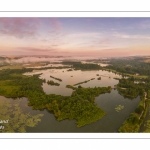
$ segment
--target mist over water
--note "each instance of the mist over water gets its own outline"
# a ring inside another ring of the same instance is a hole
[[[0,60],[1,63],[5,63],[4,62],[12,64],[13,63],[21,63],[25,64],[23,63],[39,62],[60,62],[64,60],[80,60],[78,61],[84,60],[97,59],[102,57],[100,57],[80,56],[21,56],[15,57],[16,56],[12,57],[2,57],[6,59],[4,60]]]

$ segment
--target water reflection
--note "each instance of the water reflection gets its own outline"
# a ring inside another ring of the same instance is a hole
[[[130,113],[134,111],[140,100],[140,98],[139,97],[133,100],[132,101],[126,98],[126,99],[119,95],[117,91],[118,90],[112,90],[112,92],[111,93],[103,94],[95,98],[95,101],[100,108],[107,112],[107,115],[105,116],[100,120],[91,124],[83,126],[84,127],[78,128],[76,127],[75,120],[69,120],[57,121],[53,114],[48,112],[47,110],[42,111],[36,110],[32,110],[32,108],[27,105],[28,101],[27,98],[21,98],[20,108],[26,113],[29,112],[33,115],[40,114],[44,114],[44,115],[41,122],[39,122],[37,126],[33,128],[27,127],[26,130],[28,132],[46,132],[50,133],[55,132],[62,132],[60,133],[70,132],[116,132],[125,119],[129,116]],[[120,104],[124,105],[124,109],[119,112],[116,112],[115,107]],[[8,100],[12,103],[13,103],[14,99],[8,99],[4,97],[0,96],[0,100]]]
[[[110,86],[114,87],[114,85],[118,84],[118,80],[114,79],[115,78],[119,78],[122,76],[113,73],[111,72],[99,70],[95,71],[83,71],[79,70],[67,71],[69,69],[48,69],[46,70],[41,70],[37,72],[26,73],[26,75],[30,75],[42,73],[40,76],[41,79],[46,79],[46,81],[51,80],[56,80],[54,79],[50,78],[50,75],[55,77],[58,78],[62,79],[62,82],[57,81],[55,82],[59,82],[60,86],[56,86],[48,85],[47,83],[43,83],[42,87],[43,87],[44,92],[47,94],[54,94],[67,96],[71,95],[72,91],[71,89],[66,88],[66,85],[73,85],[90,79],[90,81],[86,83],[81,84],[81,86],[86,88],[89,87],[93,88],[94,87],[105,87]],[[98,77],[101,77],[101,80],[97,80]],[[91,78],[96,78],[93,80],[91,80]],[[98,74],[99,76],[96,75]]]

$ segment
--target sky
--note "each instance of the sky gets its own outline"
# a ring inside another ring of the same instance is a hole
[[[5,55],[36,55],[59,56],[83,56],[90,57],[88,56],[99,57],[111,57],[134,56],[145,56],[150,55],[150,18],[107,18],[103,17],[95,18],[96,17],[90,18],[91,17],[81,18],[70,17],[64,18],[55,18],[51,17],[43,18],[17,18],[8,18],[0,17],[0,56]]]

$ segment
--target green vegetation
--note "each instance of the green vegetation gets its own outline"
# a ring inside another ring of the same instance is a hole
[[[103,112],[96,104],[95,105],[94,98],[100,94],[107,92],[110,92],[111,89],[109,88],[79,88],[74,91],[73,92],[71,96],[64,96],[52,94],[48,95],[45,95],[38,93],[39,96],[35,98],[36,97],[29,98],[29,105],[33,107],[31,108],[38,109],[45,109],[45,108],[50,111],[53,112],[58,121],[66,119],[73,119],[77,120],[77,127],[80,127],[85,125],[96,121],[102,118],[105,114],[104,110]],[[42,96],[42,101],[41,99]],[[38,97],[38,101],[37,99]]]
[[[52,85],[59,86],[60,84],[56,82],[55,82],[52,80],[48,80],[47,83],[48,85]]]
[[[85,80],[87,81],[80,82],[76,84],[74,84],[74,86],[78,85],[89,82],[91,80]]]
[[[73,69],[69,69],[66,71],[73,71]]]
[[[118,112],[124,108],[124,106],[123,105],[119,105],[114,109]]]
[[[39,79],[39,75],[27,76],[21,74],[33,71],[33,69],[22,68],[14,69],[15,68],[7,69],[6,64],[5,65],[6,69],[0,70],[0,95],[10,98],[27,97],[29,101],[28,105],[37,110],[42,110],[46,109],[50,112],[54,114],[57,120],[60,121],[65,119],[76,120],[77,127],[80,127],[89,124],[98,120],[102,118],[106,113],[97,106],[94,100],[97,95],[101,94],[106,93],[111,91],[111,87],[103,87],[87,88],[83,88],[80,84],[86,83],[96,78],[77,83],[78,87],[75,87],[70,85],[66,85],[66,88],[74,89],[71,96],[64,96],[52,94],[46,95],[42,88],[42,84],[47,81],[43,79]],[[122,96],[132,99],[137,98],[135,97],[140,96],[141,100],[139,104],[136,108],[134,112],[127,118],[119,129],[118,132],[139,132],[140,127],[143,122],[148,110],[149,104],[147,99],[150,99],[150,70],[149,63],[142,58],[135,58],[133,57],[130,59],[125,58],[121,59],[110,59],[109,62],[110,66],[102,67],[96,64],[83,64],[80,62],[72,62],[66,61],[62,63],[65,64],[71,65],[71,70],[69,66],[36,68],[36,70],[53,69],[61,69],[68,68],[67,72],[68,71],[77,70],[100,70],[98,69],[111,71],[122,75],[122,79],[116,78],[119,82],[116,86],[117,89]],[[123,109],[123,105],[119,105],[114,109],[118,112]],[[60,84],[55,82],[51,80],[46,83],[53,85]],[[50,77],[58,81],[62,81],[61,79],[51,76]],[[145,127],[149,128],[149,122],[147,122]],[[101,77],[97,77],[97,81],[101,79]],[[100,74],[95,74],[98,76]],[[149,130],[144,131],[148,132]]]
[[[1,75],[0,82],[0,95],[2,95],[6,97],[16,98],[21,97],[27,97],[29,102],[28,105],[32,107],[32,109],[38,110],[42,110],[46,109],[54,114],[57,120],[60,121],[66,119],[75,119],[78,127],[85,126],[83,125],[89,124],[98,120],[102,118],[106,113],[97,106],[95,102],[95,97],[101,94],[106,93],[111,91],[111,87],[105,87],[85,88],[81,88],[83,87],[78,88],[73,91],[71,96],[64,96],[52,94],[46,95],[42,88],[42,84],[46,81],[42,79],[39,79],[39,75],[27,76],[21,74],[24,73],[28,71],[32,71],[32,69],[19,69],[13,70],[8,69],[10,70],[0,70],[0,77]]]
[[[150,133],[150,120],[147,120],[145,124],[144,125],[146,128],[144,132],[146,133]]]
[[[139,94],[141,97],[144,93],[145,90],[146,92],[150,85],[150,81],[149,84],[147,81],[147,84],[141,83],[138,84],[138,87],[136,83],[134,83],[135,79],[136,78],[131,77],[131,78],[126,79],[122,78],[124,79],[119,79],[119,82],[117,86],[117,90],[120,92],[118,93],[125,97],[132,99],[136,98]]]
[[[66,85],[66,88],[70,88],[71,89],[76,90],[77,88],[70,85]]]
[[[4,126],[2,127],[4,128],[0,129],[0,132],[6,133],[7,132],[17,132],[21,133],[26,132],[26,127],[35,127],[41,120],[41,118],[43,115],[44,114],[32,115],[29,113],[24,114],[22,110],[21,110],[19,106],[19,102],[17,101],[15,101],[12,105],[10,102],[6,101],[0,101],[0,120],[1,120],[6,123],[0,123],[0,126]]]
[[[134,82],[136,79],[132,77],[131,78],[125,79],[120,79],[119,81],[119,85],[118,83],[117,88],[119,92],[119,93],[125,97],[132,98],[130,99],[136,98],[139,94],[141,98],[141,100],[139,104],[133,113],[130,114],[129,118],[125,121],[121,127],[120,126],[119,132],[138,132],[142,124],[147,113],[148,108],[149,104],[146,98],[146,93],[150,90],[148,90],[150,87],[150,82],[149,78],[145,79],[140,79],[146,82],[144,83],[140,82],[137,84]],[[139,79],[138,81],[140,81]]]
[[[119,129],[118,131],[121,132],[139,132],[139,130],[142,124],[147,113],[147,112],[149,105],[148,100],[147,102],[146,96],[149,90],[150,86],[150,80],[149,78],[143,79],[139,79],[132,77],[127,78],[129,79],[123,79],[125,78],[120,79],[118,84],[117,87],[118,90],[120,94],[131,99],[133,99],[137,97],[138,96],[142,97],[141,98],[140,102],[134,112],[130,114],[130,115],[127,119]],[[140,81],[144,81],[144,83],[142,82]]]
[[[119,78],[115,78],[113,79],[120,80],[120,78]]]
[[[85,61],[87,62],[100,63],[104,64],[108,64],[109,62],[109,60],[107,59],[89,59]]]
[[[97,80],[101,80],[101,77],[98,77]]]
[[[88,64],[84,64],[80,62],[64,61],[62,63],[66,65],[72,65],[73,68],[75,68],[75,70],[99,70],[103,67],[101,67],[97,64],[93,64],[89,63],[90,64],[86,63]]]
[[[94,80],[96,78],[91,78],[91,80]]]
[[[142,125],[147,113],[149,105],[150,104],[143,99],[142,98],[139,104],[133,113],[132,112],[128,118],[127,118],[119,129],[118,131],[121,132],[135,133],[139,132],[141,125]]]
[[[59,81],[61,81],[63,80],[58,78],[51,76],[50,77]]]
[[[23,69],[23,66],[20,64],[16,65],[7,65],[0,67],[0,69]]]
[[[22,97],[28,93],[25,92],[31,92],[36,90],[38,93],[38,91],[42,91],[42,87],[41,87],[43,82],[45,82],[45,80],[44,79],[40,79],[38,78],[40,74],[35,75],[28,77],[24,75],[21,74],[24,73],[27,71],[33,71],[29,69],[10,69],[7,70],[1,70],[0,73],[0,91],[0,95],[2,95],[9,98],[13,98]]]
[[[149,76],[145,75],[139,75],[126,73],[122,73],[112,69],[109,69],[105,68],[104,70],[115,73],[116,74],[126,77],[133,77],[138,79],[142,78],[145,79]]]
[[[106,68],[112,70],[114,70],[121,73],[134,75],[138,77],[139,75],[142,76],[150,76],[150,70],[149,63],[144,62],[143,60],[145,60],[145,58],[140,57],[136,57],[134,58],[130,58],[126,59],[128,58],[120,59],[111,59],[109,63],[112,64],[103,68]]]
[[[150,99],[150,90],[148,90],[147,94],[147,98]]]

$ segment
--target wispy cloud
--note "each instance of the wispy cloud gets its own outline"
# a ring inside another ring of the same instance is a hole
[[[57,30],[62,30],[62,23],[56,18],[50,18],[50,25],[53,29],[59,31]]]
[[[71,33],[67,35],[68,37],[73,38],[95,38],[98,37],[99,38],[103,35],[101,33],[95,32],[79,32],[77,33]]]
[[[15,49],[21,50],[25,52],[34,52],[32,53],[41,52],[50,52],[55,51],[57,50],[52,47],[38,47],[40,48],[34,47],[18,47]]]
[[[149,40],[150,39],[150,35],[146,35],[134,34],[130,35],[132,34],[121,33],[117,32],[115,32],[111,35],[118,38],[129,39],[148,39]]]
[[[40,24],[40,20],[37,18],[0,18],[0,34],[6,35],[13,36],[17,38],[31,37],[37,35],[37,33],[38,25]]]
[[[58,18],[48,18],[47,23],[47,27],[48,27],[47,29],[47,33],[54,36],[59,36],[61,34],[62,28],[62,24],[59,20]]]

